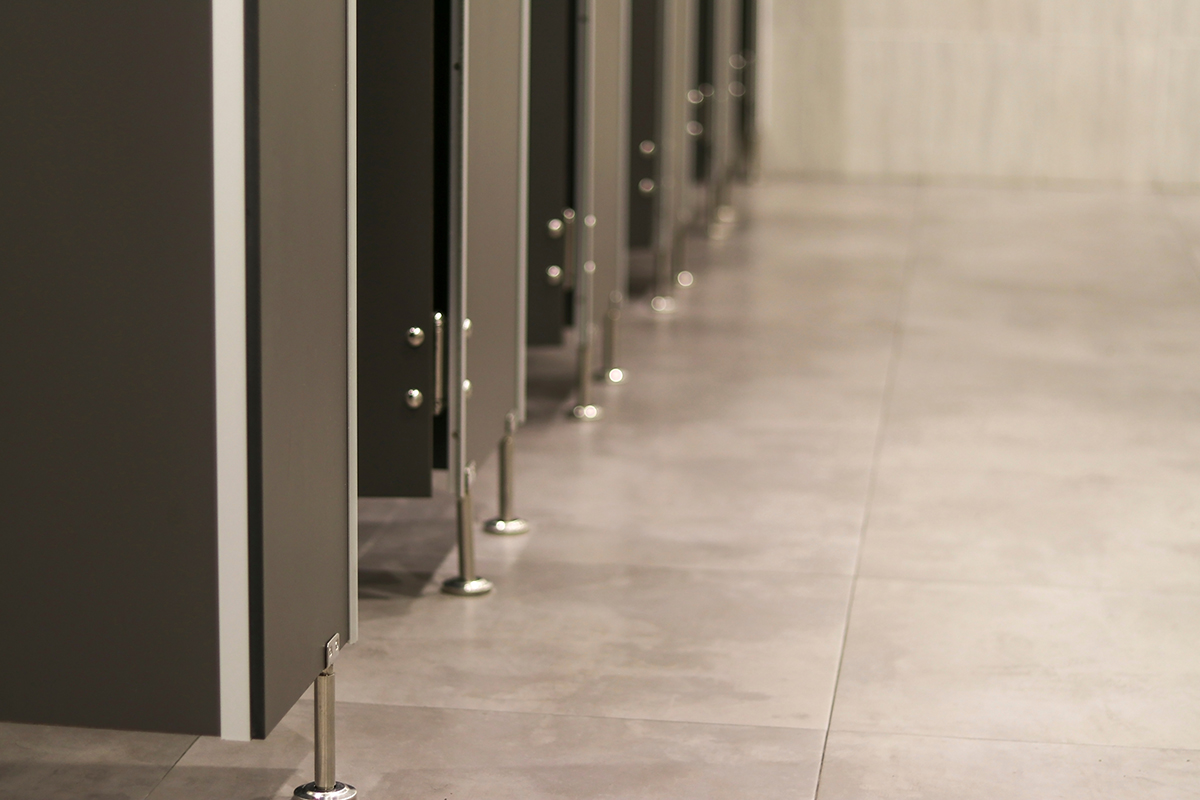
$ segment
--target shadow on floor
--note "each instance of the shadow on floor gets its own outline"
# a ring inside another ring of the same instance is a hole
[[[0,796],[8,798],[75,798],[79,800],[142,800],[161,780],[168,769],[168,765],[147,765],[112,763],[87,764],[42,762],[30,763],[0,762]]]
[[[438,568],[456,546],[455,499],[444,491],[437,491],[432,498],[373,499],[360,502],[359,547],[359,597],[363,600],[420,597]]]
[[[272,800],[282,797],[291,797],[294,789],[295,774],[292,770],[276,768],[176,766],[158,788],[149,796],[148,800]],[[93,800],[91,795],[80,795],[78,800]]]

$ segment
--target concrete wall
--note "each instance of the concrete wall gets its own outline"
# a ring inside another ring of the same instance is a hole
[[[977,179],[1200,184],[1200,0],[762,0],[760,44],[762,165],[765,175],[828,175],[851,178]]]

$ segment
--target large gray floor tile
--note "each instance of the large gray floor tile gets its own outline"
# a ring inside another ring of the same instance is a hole
[[[480,570],[498,584],[494,595],[470,600],[434,595],[364,600],[361,610],[361,642],[340,661],[340,696],[350,701],[716,723],[822,728],[828,716],[839,655],[849,584],[849,578],[731,570],[680,570],[604,564],[505,563],[480,560]]]
[[[696,423],[674,434],[669,431],[630,430],[628,440],[592,439],[590,430],[564,429],[558,439],[588,437],[577,461],[523,436],[518,445],[518,509],[537,524],[522,552],[527,559],[730,569],[792,570],[804,573],[851,574],[869,478],[868,464],[879,420],[778,431],[772,436]],[[494,513],[495,469],[481,472],[478,507],[481,515]],[[509,545],[488,538],[478,546],[483,557]]]
[[[942,581],[1032,584],[1072,587],[1200,592],[1200,500],[1194,478],[1118,480],[1088,473],[1065,477],[1026,472],[946,471],[892,471],[879,477],[873,495],[869,528],[863,546],[860,574],[873,577]]]
[[[1177,749],[1200,749],[1200,637],[1200,595],[1160,593],[1111,592],[1015,586],[921,583],[860,578],[857,583],[832,722],[833,730]]]
[[[162,779],[196,739],[192,736],[26,725],[0,723],[0,797],[45,800],[142,800]]]
[[[1169,219],[1177,225],[1190,248],[1194,258],[1200,264],[1200,195],[1192,194],[1188,195],[1167,195],[1162,198],[1163,207]]]
[[[918,276],[913,282],[906,307],[905,342],[909,351],[962,358],[969,355],[1038,358],[1076,366],[1117,369],[1127,365],[1160,368],[1167,366],[1188,367],[1184,360],[1200,346],[1200,323],[1194,311],[1200,303],[1200,283],[1180,264],[1169,273],[1183,285],[1148,291],[1141,276],[1128,276],[1112,291],[1050,290],[1020,286],[1010,281],[974,281]]]
[[[880,468],[885,476],[892,470],[982,470],[1017,471],[1073,477],[1091,474],[1134,478],[1200,476],[1200,421],[1194,413],[1200,394],[1200,378],[1192,364],[1200,358],[1200,339],[1157,364],[1115,360],[1107,366],[1093,361],[955,352],[929,345],[927,335],[907,337],[896,374]]]
[[[339,778],[356,786],[362,797],[377,800],[459,797],[504,800],[635,800],[668,797],[708,798],[712,800],[812,798],[823,740],[819,731],[652,722],[549,715],[484,712],[342,703],[339,707]],[[244,745],[201,739],[152,796],[152,800],[259,800],[290,797],[294,786],[310,780],[311,715],[307,704],[294,708],[268,740]]]
[[[1200,751],[1140,749],[835,732],[830,735],[822,769],[819,800],[1105,800],[1180,800],[1200,796]]]

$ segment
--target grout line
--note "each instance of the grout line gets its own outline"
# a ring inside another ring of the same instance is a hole
[[[198,742],[201,737],[195,736],[192,741],[178,756],[144,797],[144,800],[149,800],[152,796],[192,748]]]
[[[1161,747],[1141,745],[1124,745],[1100,743],[1029,739],[1017,739],[997,737],[952,735],[903,731],[879,730],[839,729],[836,733],[866,736],[885,736],[907,738],[914,738],[1024,745],[1043,745],[1086,748],[1100,748],[1118,750],[1169,751],[1177,752],[1200,753],[1200,748],[1184,747]]]
[[[458,706],[421,705],[405,703],[371,702],[340,700],[338,706],[357,706],[387,708],[402,708],[437,711],[449,711],[471,713],[502,714],[564,718],[572,718],[619,722],[637,722],[670,725],[683,725],[788,731],[800,731],[812,733],[822,733],[826,730],[822,727],[794,726],[771,724],[720,722],[697,720],[686,720],[595,714],[572,713],[563,711],[534,711],[515,709],[495,709]]]
[[[1025,589],[1084,594],[1154,597],[1171,597],[1186,598],[1200,596],[1200,587],[1168,589],[1159,589],[1147,587],[1109,586],[1092,586],[1077,584],[1047,583],[1036,583],[1016,581],[1000,581],[942,578],[927,578],[871,574],[853,576],[856,583],[859,579],[884,583],[895,583],[932,586],[969,587],[985,589]]]
[[[912,280],[918,257],[918,238],[923,191],[915,188],[909,226],[909,251],[904,262],[893,333],[892,351],[889,359],[880,406],[880,413],[859,534],[853,571],[834,683],[814,790],[814,798],[819,797],[829,739],[845,657],[846,647],[867,529],[878,476],[880,461],[887,428],[888,419],[902,347],[907,309]]]

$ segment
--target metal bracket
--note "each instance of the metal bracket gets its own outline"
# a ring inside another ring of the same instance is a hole
[[[336,634],[325,644],[325,669],[330,669],[340,654],[340,634]]]

